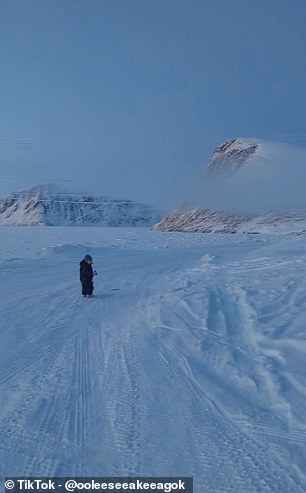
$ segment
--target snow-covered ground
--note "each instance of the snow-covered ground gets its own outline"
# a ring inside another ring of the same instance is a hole
[[[305,235],[211,235],[155,232],[143,229],[65,228],[2,228],[0,234],[1,300],[0,305],[0,453],[1,475],[34,476],[93,476],[194,476],[195,493],[306,492],[306,258]],[[92,253],[99,274],[95,280],[95,299],[83,299],[80,295],[77,264],[86,253]]]

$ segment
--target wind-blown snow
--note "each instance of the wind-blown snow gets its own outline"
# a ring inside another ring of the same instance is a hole
[[[0,229],[1,306],[0,347],[0,459],[2,476],[177,475],[194,476],[195,493],[273,493],[306,492],[306,429],[305,420],[306,398],[306,314],[306,263],[305,236],[264,236],[157,233],[149,230],[93,228],[12,228]],[[87,252],[93,255],[98,275],[95,281],[95,299],[84,299],[79,295],[78,262]]]
[[[272,212],[306,212],[306,196],[305,192],[306,172],[306,150],[292,145],[255,139],[237,139],[229,146],[219,152],[214,153],[209,163],[199,196],[193,198],[199,205],[214,210],[254,214],[262,214]],[[214,177],[219,176],[217,182],[213,183],[210,176]]]
[[[239,232],[251,233],[300,232],[305,231],[306,219],[306,196],[305,192],[306,174],[306,150],[289,145],[255,139],[231,139],[220,146],[214,151],[209,161],[202,180],[198,183],[198,190],[194,197],[190,197],[188,203],[180,206],[170,213],[153,227],[157,230],[163,231],[222,232],[234,233]]]

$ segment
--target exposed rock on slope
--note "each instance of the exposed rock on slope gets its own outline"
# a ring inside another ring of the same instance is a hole
[[[304,194],[303,187],[304,172],[306,160],[305,152],[288,145],[247,139],[230,139],[216,149],[209,160],[204,177],[206,190],[211,196],[205,198],[204,193],[201,201],[206,207],[185,206],[177,209],[154,226],[154,230],[165,231],[216,232],[224,233],[297,232],[306,232],[306,214],[302,210],[298,213],[285,211],[297,210],[292,207],[281,213],[272,211],[279,211],[279,204],[289,203],[288,198],[289,188],[292,196],[291,203],[298,204],[302,202],[301,198]],[[251,194],[255,210],[263,210],[264,205],[269,212],[251,213],[247,203]],[[294,173],[292,165],[300,160],[302,164]],[[278,179],[278,191],[279,197],[275,201],[275,184]],[[233,207],[233,202],[236,198],[239,207]],[[239,202],[237,198],[238,193],[240,198],[247,200]],[[277,207],[266,207],[271,204]],[[263,187],[265,191],[265,197],[263,193]],[[239,211],[234,214],[233,210]],[[209,204],[209,199],[213,205]]]
[[[128,200],[118,200],[107,197],[98,197],[90,195],[65,192],[53,185],[42,185],[20,192],[11,193],[7,198],[0,199],[0,225],[54,225],[59,226],[66,225],[70,226],[81,225],[114,226],[151,226],[160,219],[159,213],[151,207]]]
[[[254,142],[244,139],[233,138],[227,141],[218,147],[216,148],[208,162],[208,166],[206,172],[206,176],[209,178],[223,178],[227,175],[232,174],[245,164],[250,158],[258,153],[260,146],[259,142]]]
[[[262,233],[291,233],[289,232],[301,233],[306,231],[306,216],[295,214],[277,214],[255,215],[233,214],[205,209],[184,207],[166,216],[162,221],[155,225],[153,229],[159,231],[197,232],[208,233],[247,233],[251,234]]]

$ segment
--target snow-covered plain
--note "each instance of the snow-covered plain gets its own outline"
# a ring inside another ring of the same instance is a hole
[[[2,228],[0,232],[1,307],[0,316],[0,476],[35,476],[104,476],[194,476],[195,493],[306,492],[306,258],[305,235],[206,235],[186,233],[160,233],[142,229],[72,228]],[[95,299],[83,299],[80,294],[78,263],[85,253],[92,253],[99,274],[95,280]]]

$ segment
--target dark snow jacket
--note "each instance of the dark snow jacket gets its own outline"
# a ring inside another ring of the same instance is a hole
[[[93,270],[92,265],[88,263],[84,260],[83,259],[80,263],[80,281],[84,283],[89,282],[87,281],[92,281],[93,277]]]
[[[94,288],[92,278],[93,280],[93,272],[92,265],[87,263],[84,259],[80,263],[80,280],[82,284],[82,292],[83,296],[90,295],[92,295]]]

